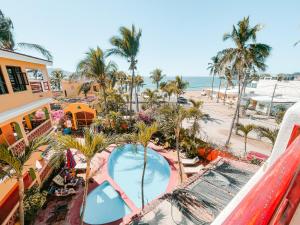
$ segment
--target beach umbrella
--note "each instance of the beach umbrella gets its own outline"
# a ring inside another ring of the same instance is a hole
[[[76,162],[70,149],[68,149],[66,154],[67,162],[67,167],[70,169],[75,167],[76,166]]]

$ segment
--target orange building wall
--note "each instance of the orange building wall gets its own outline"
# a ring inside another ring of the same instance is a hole
[[[13,144],[15,142],[15,138],[13,132],[13,130],[10,124],[7,124],[5,125],[1,127],[0,127],[2,131],[2,134],[0,136],[0,143],[2,144],[6,144],[8,142],[9,145]],[[5,140],[6,138],[6,142]]]
[[[0,67],[9,93],[8,94],[0,95],[0,112],[2,112],[22,105],[27,104],[40,99],[52,97],[52,95],[51,91],[44,92],[38,93],[33,94],[30,85],[27,85],[27,90],[25,91],[17,92],[13,92],[9,78],[7,73],[6,66],[17,66],[21,67],[22,72],[26,72],[26,69],[30,68],[34,69],[38,69],[42,71],[44,75],[45,79],[49,81],[49,79],[47,71],[46,66],[42,64],[38,64],[27,62],[9,59],[0,57]]]

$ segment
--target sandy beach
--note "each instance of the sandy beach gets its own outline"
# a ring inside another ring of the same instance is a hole
[[[202,128],[200,133],[200,137],[209,142],[216,144],[220,146],[224,146],[229,133],[230,126],[234,112],[235,105],[224,105],[221,99],[218,104],[216,99],[211,100],[208,96],[201,96],[201,91],[188,91],[183,95],[188,99],[194,99],[203,101],[202,112],[210,115],[211,121],[201,123]],[[270,155],[272,147],[269,141],[264,139],[260,139],[255,132],[251,132],[249,135],[247,147],[247,151],[253,151],[262,153],[268,155]],[[236,154],[240,155],[244,153],[244,136],[237,135],[233,132],[230,145],[230,150]],[[240,119],[240,123],[245,124],[254,124],[267,127],[274,128],[278,126],[273,119],[253,120],[248,117],[244,117]],[[185,122],[182,126],[189,126],[189,122]]]

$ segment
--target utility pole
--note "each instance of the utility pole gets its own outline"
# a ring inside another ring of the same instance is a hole
[[[273,105],[274,95],[275,97],[275,93],[277,86],[277,82],[274,87],[271,99],[269,111],[268,109],[268,119],[270,117]]]

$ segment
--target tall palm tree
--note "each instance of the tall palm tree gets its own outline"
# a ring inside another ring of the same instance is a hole
[[[267,138],[271,143],[273,148],[279,131],[279,129],[273,129],[273,130],[269,128],[260,126],[256,128],[258,132],[260,137],[261,137]]]
[[[83,93],[85,97],[86,99],[87,97],[87,93],[91,90],[92,84],[92,82],[85,82],[79,87],[78,94]]]
[[[85,181],[83,201],[81,217],[81,224],[83,224],[84,217],[86,205],[86,201],[88,190],[89,182],[91,167],[91,161],[97,152],[101,152],[107,148],[111,143],[103,134],[95,133],[94,129],[85,129],[83,139],[79,139],[72,136],[58,135],[56,139],[56,148],[57,150],[56,154],[61,154],[65,149],[72,148],[76,149],[85,156],[86,162],[86,168]],[[55,158],[55,152],[53,156]]]
[[[159,85],[162,80],[164,79],[165,75],[163,74],[161,69],[158,68],[154,70],[151,73],[151,74],[150,78],[152,79],[152,83],[156,84],[156,88],[157,90],[159,89]]]
[[[252,28],[250,25],[249,17],[245,17],[236,25],[233,26],[231,33],[225,33],[223,39],[224,41],[229,40],[233,41],[235,46],[230,48],[226,48],[218,53],[218,58],[220,66],[223,69],[229,66],[232,70],[237,71],[237,78],[240,86],[238,98],[228,137],[226,142],[226,146],[229,145],[232,132],[238,112],[239,111],[242,94],[243,93],[252,70],[253,71],[257,71],[259,70],[264,71],[266,68],[265,59],[270,55],[271,47],[265,44],[256,42],[257,33],[261,30],[261,25],[256,25]]]
[[[255,130],[256,126],[252,124],[245,125],[239,124],[237,124],[237,130],[242,132],[244,136],[244,154],[246,157],[247,151],[247,143],[248,135],[251,131]]]
[[[22,42],[18,43],[15,42],[14,36],[13,34],[14,28],[12,20],[4,15],[0,9],[0,48],[8,50],[13,51],[17,50],[17,47],[31,49],[35,50],[41,54],[49,60],[52,60],[52,56],[50,52],[40,45],[36,44]]]
[[[26,163],[30,158],[33,153],[38,151],[40,147],[46,145],[48,142],[48,138],[44,137],[40,137],[42,138],[37,138],[30,142],[28,146],[25,147],[25,151],[21,154],[20,155],[16,155],[4,145],[0,145],[0,164],[2,168],[6,168],[4,166],[8,166],[7,169],[6,169],[2,171],[4,176],[6,175],[15,177],[18,183],[19,188],[19,215],[20,225],[24,225],[24,202],[23,204],[24,196],[24,190],[23,173],[25,169]],[[31,169],[30,169],[31,172],[35,170]]]
[[[192,107],[189,108],[187,112],[188,116],[188,117],[193,119],[193,123],[191,127],[191,134],[194,140],[195,140],[196,136],[200,129],[200,121],[203,115],[202,110],[201,112],[201,108],[203,104],[203,102],[201,101],[197,101],[193,99],[188,100],[192,103]]]
[[[146,170],[147,162],[147,146],[153,135],[153,134],[157,132],[158,128],[158,127],[157,123],[154,123],[149,126],[147,126],[144,122],[140,122],[137,124],[138,132],[136,138],[137,142],[143,145],[144,149],[144,157],[143,168],[141,184],[142,205],[142,209],[143,209],[145,204],[144,197],[144,178]]]
[[[78,63],[77,67],[77,71],[80,75],[85,77],[89,79],[95,80],[99,85],[102,90],[102,93],[104,101],[105,109],[104,111],[107,113],[107,96],[106,92],[108,81],[112,75],[111,74],[115,72],[117,70],[117,66],[114,62],[110,61],[107,63],[105,59],[104,53],[99,46],[95,49],[91,49],[86,53],[86,57]]]
[[[121,35],[122,36],[115,36],[110,39],[110,43],[115,47],[113,48],[108,50],[108,55],[117,55],[122,57],[126,59],[130,64],[129,68],[132,72],[132,76],[130,88],[130,114],[131,116],[132,108],[132,98],[133,94],[134,82],[135,73],[137,62],[138,62],[136,58],[140,48],[140,38],[142,34],[142,32],[139,28],[138,32],[133,24],[131,28],[131,29],[124,27],[120,27],[119,31]],[[138,108],[135,109],[138,111]]]
[[[177,75],[175,78],[175,80],[171,82],[173,86],[174,90],[175,95],[176,93],[177,101],[179,97],[183,94],[185,89],[188,87],[189,83],[183,80],[182,76]]]
[[[52,88],[57,89],[55,90],[61,91],[61,84],[62,80],[66,78],[66,76],[62,70],[60,69],[56,69],[52,71],[50,77],[50,81]]]
[[[211,62],[207,64],[209,65],[207,69],[211,72],[210,73],[213,77],[212,76],[211,91],[211,99],[213,99],[214,82],[215,76],[216,75],[220,73],[221,71],[221,67],[220,67],[218,55],[216,56],[215,56],[211,58]]]

